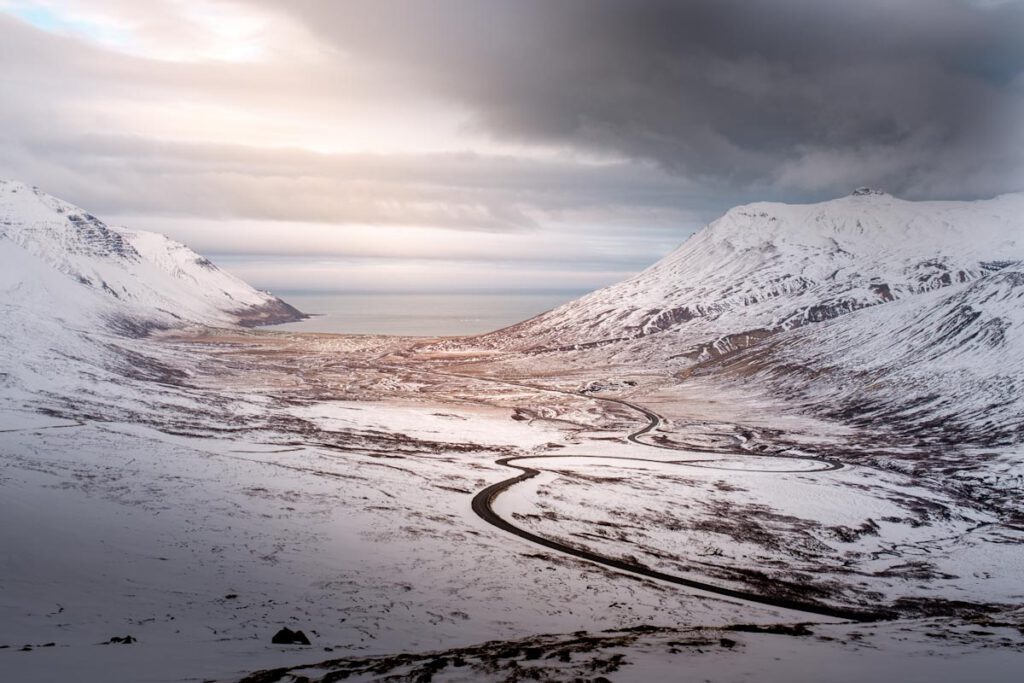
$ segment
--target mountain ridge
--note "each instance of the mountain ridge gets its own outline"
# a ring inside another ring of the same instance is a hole
[[[144,361],[130,342],[162,330],[192,327],[235,327],[298,319],[304,315],[271,294],[257,291],[189,249],[163,235],[112,227],[86,211],[22,183],[0,180],[0,335],[0,385],[23,401],[48,392],[58,395],[95,391],[97,377],[107,377],[115,386],[118,378],[144,372],[160,373],[153,358]]]
[[[120,322],[121,331],[187,324],[227,325],[239,324],[245,326],[301,319],[303,314],[271,294],[257,290],[219,268],[184,245],[160,234],[108,225],[89,212],[25,184],[0,179],[0,239],[16,247],[5,251],[6,260],[30,256],[67,277],[73,283],[62,296],[75,308],[93,309],[104,320]]]
[[[814,204],[799,205],[759,202],[735,207],[683,242],[676,250],[641,273],[517,325],[480,337],[481,343],[499,348],[538,352],[594,348],[627,343],[652,335],[671,336],[674,353],[693,362],[733,350],[745,334],[757,338],[938,288],[974,280],[1024,256],[1024,202],[1024,194],[1018,193],[972,202],[943,201],[913,202],[872,191]]]

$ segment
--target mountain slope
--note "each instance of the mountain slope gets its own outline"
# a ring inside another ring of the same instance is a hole
[[[647,338],[686,365],[750,345],[777,332],[828,319],[870,306],[977,279],[1024,256],[1024,194],[1015,194],[977,202],[910,202],[872,190],[860,190],[847,197],[812,205],[757,203],[734,208],[686,241],[675,252],[637,276],[584,297],[538,317],[482,338],[485,343],[502,348],[539,350],[612,346],[634,348],[630,341]]]
[[[21,183],[0,180],[0,384],[6,398],[22,404],[28,396],[51,392],[55,395],[72,395],[77,391],[94,391],[97,377],[107,377],[116,383],[126,372],[139,374],[146,364],[127,350],[126,337],[141,337],[153,330],[189,325],[247,325],[296,319],[303,315],[271,294],[258,291],[181,245],[161,235],[110,227],[85,211]]]
[[[692,371],[761,387],[776,397],[784,397],[813,411],[867,426],[895,426],[902,433],[993,447],[1024,442],[1024,263],[1018,262],[969,283],[858,312],[818,326],[809,326],[776,336],[771,341],[720,360],[711,360]]]
[[[607,366],[648,370],[720,384],[735,383],[775,403],[921,442],[1004,446],[1024,442],[1024,193],[971,202],[907,202],[876,191],[862,190],[850,196],[813,205],[753,204],[735,208],[690,238],[672,254],[635,277],[478,340],[489,347],[528,353],[520,369],[553,365],[608,372]]]
[[[184,305],[188,311],[209,311],[214,319],[225,312],[239,324],[246,326],[292,321],[304,317],[300,312],[281,300],[266,292],[256,290],[240,279],[220,269],[208,259],[197,254],[186,246],[157,233],[119,228],[114,228],[139,254],[147,265],[146,277],[151,277],[148,266],[153,266],[167,277],[160,281],[160,292],[178,307]]]
[[[158,234],[111,227],[81,209],[20,183],[0,180],[0,240],[5,246],[0,264],[7,273],[21,272],[25,290],[47,270],[56,270],[77,287],[69,287],[55,303],[51,315],[73,315],[89,309],[106,321],[126,329],[135,326],[164,326],[187,323],[223,325],[286,321],[301,317],[300,313],[270,294],[256,290],[180,244]],[[5,292],[18,285],[8,275]],[[8,305],[17,304],[17,296],[7,296]],[[36,263],[31,272],[25,272],[28,263]]]

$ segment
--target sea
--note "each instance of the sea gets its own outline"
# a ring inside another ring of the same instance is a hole
[[[266,327],[270,330],[347,334],[373,334],[407,336],[464,336],[493,331],[527,319],[578,297],[586,292],[476,293],[363,293],[341,292],[275,291],[276,295],[310,316],[307,320]]]

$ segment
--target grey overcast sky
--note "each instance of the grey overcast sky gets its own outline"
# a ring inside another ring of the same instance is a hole
[[[909,198],[976,198],[1024,189],[1024,0],[688,0],[448,0],[337,2],[330,0],[0,0],[0,176],[28,181],[117,223],[164,232],[211,256],[254,284],[271,289],[425,290],[583,290],[609,283],[650,264],[730,205],[758,200],[811,201],[842,195],[863,184]]]

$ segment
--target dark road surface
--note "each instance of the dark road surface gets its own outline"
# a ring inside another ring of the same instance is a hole
[[[520,471],[518,475],[489,486],[477,493],[471,501],[472,511],[486,522],[501,530],[542,547],[620,571],[740,600],[816,615],[856,621],[870,621],[889,618],[895,615],[882,611],[856,610],[766,593],[759,593],[725,587],[699,580],[671,575],[641,564],[603,555],[534,534],[513,524],[494,511],[493,504],[500,494],[512,487],[540,474],[541,469],[513,463],[519,460],[553,460],[571,458],[600,458],[625,461],[646,462],[715,469],[727,469],[699,463],[708,461],[670,461],[627,457],[574,455],[530,455],[501,458],[495,463]],[[437,373],[449,374],[470,379],[520,386],[536,390],[565,394],[618,404],[641,414],[648,420],[646,425],[626,435],[626,439],[639,445],[670,450],[685,450],[693,453],[693,448],[676,449],[668,445],[646,443],[639,438],[655,429],[662,421],[661,416],[649,409],[624,400],[583,394],[516,382],[452,373]],[[776,473],[793,472],[821,472],[841,469],[845,466],[835,461],[798,456],[773,455],[769,457],[815,462],[821,465],[820,469],[778,470],[744,470]]]

